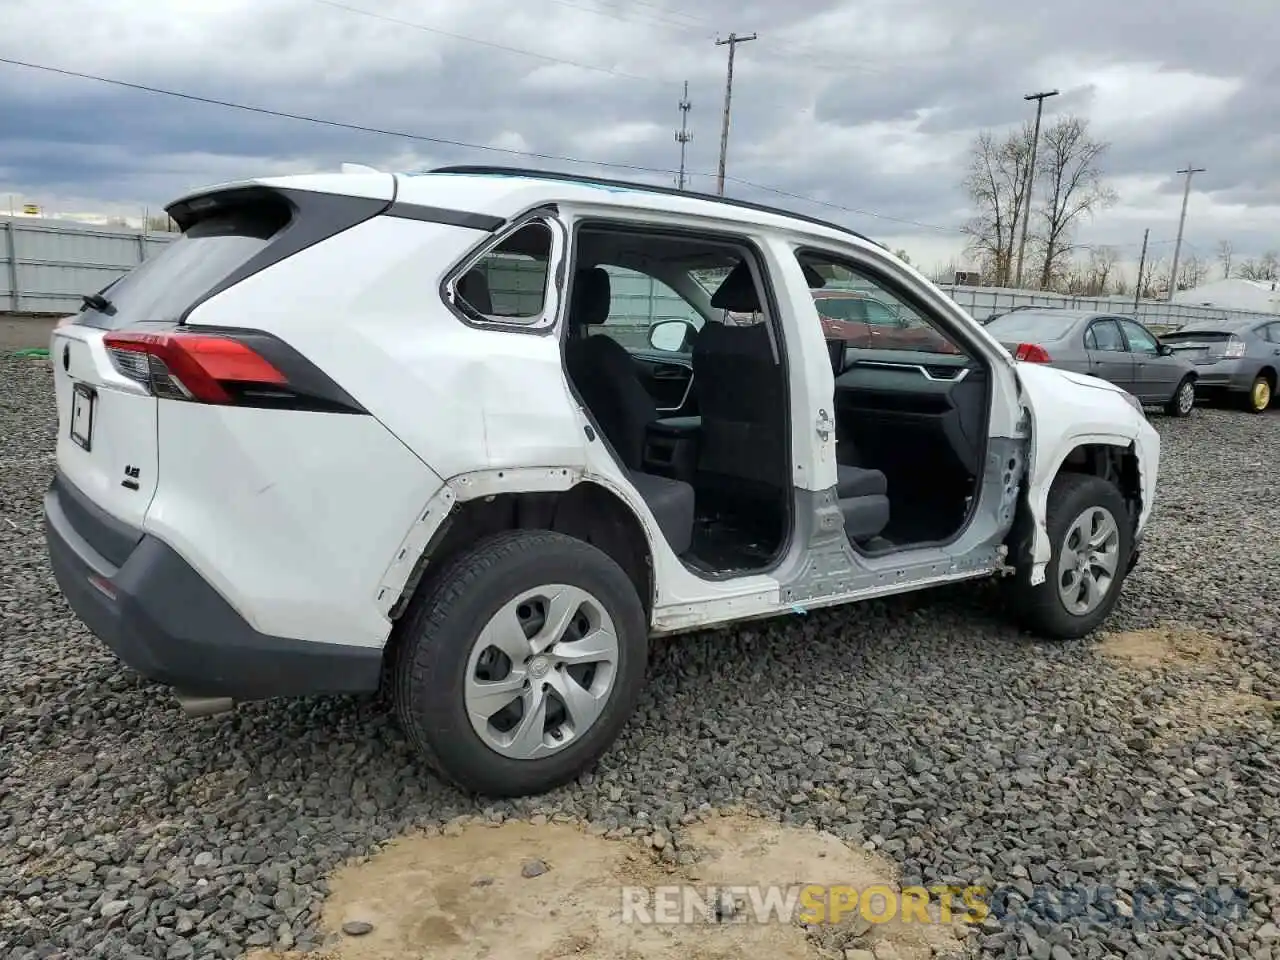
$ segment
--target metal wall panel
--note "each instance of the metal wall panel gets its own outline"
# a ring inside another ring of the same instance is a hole
[[[98,290],[137,265],[178,235],[160,232],[145,235],[139,231],[39,219],[0,218],[0,312],[65,315],[79,309],[81,296]]]

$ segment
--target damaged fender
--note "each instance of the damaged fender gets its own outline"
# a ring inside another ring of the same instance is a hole
[[[1113,446],[1136,453],[1141,487],[1141,509],[1134,533],[1136,541],[1144,530],[1154,504],[1161,440],[1133,397],[1107,381],[1036,364],[1018,363],[1015,368],[1023,391],[1023,400],[1031,415],[1033,440],[1026,477],[1026,496],[1033,523],[1031,550],[1033,565],[1029,574],[1031,584],[1042,584],[1053,549],[1046,527],[1049,490],[1063,465],[1074,450],[1085,445]]]

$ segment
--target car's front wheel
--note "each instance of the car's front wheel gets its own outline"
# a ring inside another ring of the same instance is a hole
[[[1121,585],[1128,569],[1133,540],[1125,502],[1116,485],[1102,478],[1087,474],[1063,473],[1055,480],[1049,494],[1045,523],[1053,550],[1043,583],[1031,585],[1028,563],[1016,574],[1009,588],[1014,609],[1024,626],[1050,639],[1074,639],[1090,633],[1108,617],[1118,600]]]
[[[411,742],[441,776],[469,792],[496,797],[534,795],[564,784],[591,766],[613,743],[632,712],[643,682],[648,645],[644,608],[628,575],[601,550],[573,538],[547,531],[515,531],[484,540],[454,560],[422,589],[403,622],[394,664],[394,698],[399,718]]]

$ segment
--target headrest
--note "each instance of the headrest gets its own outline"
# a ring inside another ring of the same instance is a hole
[[[602,267],[582,268],[575,274],[569,318],[572,326],[592,325],[603,323],[608,319],[611,305],[611,288],[609,273]]]
[[[470,305],[479,312],[486,315],[492,315],[493,310],[490,292],[485,273],[478,268],[473,268],[464,275],[459,281],[457,287],[458,294]]]
[[[739,313],[752,313],[763,312],[748,262],[744,259],[733,269],[712,296],[710,303],[713,308]]]

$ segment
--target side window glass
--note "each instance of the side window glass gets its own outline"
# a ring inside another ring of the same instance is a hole
[[[1086,331],[1084,338],[1084,345],[1086,350],[1099,350],[1095,333],[1096,324],[1090,326]]]
[[[1132,350],[1139,353],[1148,353],[1153,354],[1158,353],[1158,344],[1154,337],[1142,327],[1130,321],[1121,321]]]
[[[660,279],[637,270],[605,264],[600,267],[609,277],[609,309],[607,319],[602,322],[589,325],[584,329],[588,336],[609,336],[630,351],[641,350],[682,353],[688,352],[691,326],[695,332],[703,326],[704,319],[689,301]]]
[[[1280,322],[1270,324],[1264,328],[1263,333],[1265,334],[1264,339],[1274,343],[1280,344]]]
[[[860,350],[895,351],[929,354],[963,355],[963,350],[940,328],[872,276],[849,263],[813,251],[796,255],[808,283],[825,338],[829,341],[844,341],[848,358],[853,359]]]
[[[482,320],[499,323],[527,324],[542,316],[546,300],[553,236],[551,228],[544,222],[532,222],[517,230],[483,255],[454,285],[457,304]]]
[[[1093,344],[1089,349],[1108,352],[1126,352],[1126,347],[1118,325],[1113,320],[1103,320],[1094,322],[1089,332],[1093,339]]]

